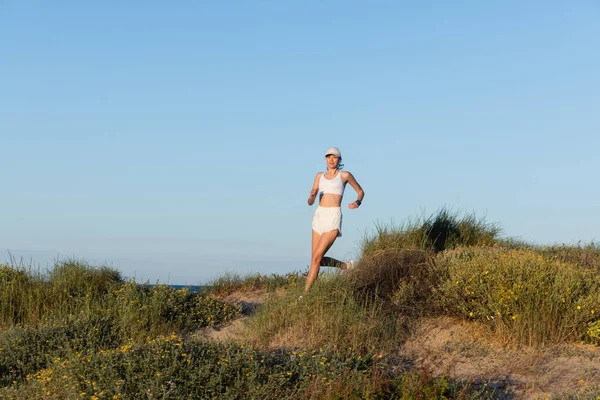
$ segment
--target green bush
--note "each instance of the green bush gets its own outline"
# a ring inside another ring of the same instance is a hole
[[[124,338],[143,338],[149,335],[165,334],[169,332],[195,329],[227,322],[238,316],[241,311],[240,305],[227,304],[199,292],[191,292],[188,288],[178,289],[162,284],[158,285],[138,284],[132,281],[121,286],[118,290],[111,293],[108,302],[113,306],[113,310],[120,325],[120,329]]]
[[[500,248],[465,248],[442,253],[438,258],[438,270],[443,280],[437,296],[440,305],[453,314],[469,319],[483,321],[490,324],[517,342],[532,345],[560,342],[584,338],[588,329],[588,324],[598,320],[600,311],[600,274],[594,269],[582,267],[575,264],[551,259],[531,250],[508,250]]]
[[[134,282],[119,283],[111,279],[102,279],[108,271],[101,269],[97,271],[82,265],[66,265],[54,273],[49,284],[29,277],[24,271],[2,268],[0,278],[7,292],[3,292],[3,308],[8,309],[7,304],[30,318],[12,318],[0,335],[0,385],[7,385],[14,381],[21,382],[25,376],[45,368],[53,358],[67,359],[73,354],[85,354],[109,350],[126,343],[140,342],[150,337],[167,332],[183,332],[227,322],[240,314],[240,306],[226,304],[211,297],[184,289],[178,290],[166,285],[141,285]],[[25,307],[38,305],[43,309],[38,323],[26,312]],[[87,283],[79,280],[79,274],[82,270],[90,279]],[[18,325],[22,320],[28,323]]]
[[[27,328],[17,326],[0,333],[0,386],[5,386],[14,381],[20,381],[27,375],[35,372],[45,367],[51,359],[59,357],[66,357],[72,352],[85,352],[91,349],[107,349],[117,346],[119,341],[110,316],[94,315],[81,315],[70,317],[66,322],[54,321]]]
[[[0,393],[4,398],[88,398],[93,399],[204,398],[235,399],[247,398],[274,399],[299,398],[322,399],[353,398],[412,398],[428,394],[427,398],[478,398],[491,397],[491,393],[441,378],[434,378],[426,374],[399,370],[397,374],[390,374],[390,365],[378,358],[349,355],[342,357],[333,355],[325,348],[313,351],[283,351],[260,352],[242,343],[217,343],[183,340],[181,336],[171,335],[156,338],[142,345],[124,345],[113,350],[77,354],[68,359],[54,358],[45,368],[27,376],[27,384],[3,389]]]

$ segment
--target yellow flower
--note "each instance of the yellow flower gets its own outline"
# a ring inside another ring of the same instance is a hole
[[[578,304],[577,309],[580,310],[581,308],[580,304],[579,306]]]

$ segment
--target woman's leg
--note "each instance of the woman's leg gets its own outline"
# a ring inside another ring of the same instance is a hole
[[[321,237],[322,236],[313,230],[312,233],[312,248],[311,255],[314,254],[316,248],[320,240]]]
[[[323,233],[319,238],[317,233],[313,231],[313,249],[312,253],[311,264],[306,282],[305,292],[308,293],[318,276],[322,260],[324,255],[334,242],[338,234],[338,230],[334,230],[332,231]]]
[[[338,268],[342,270],[347,270],[347,263],[333,258],[331,257],[323,256],[320,265],[321,266]],[[312,250],[311,254],[313,254],[319,242],[321,235],[314,231],[312,231]]]
[[[321,266],[332,267],[338,268],[342,270],[346,270],[347,268],[347,263],[336,259],[331,257],[324,256],[321,262]]]

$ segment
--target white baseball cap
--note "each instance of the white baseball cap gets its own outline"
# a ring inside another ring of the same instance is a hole
[[[341,158],[341,154],[340,150],[336,147],[332,147],[327,149],[325,156],[330,155],[334,155],[340,158]]]

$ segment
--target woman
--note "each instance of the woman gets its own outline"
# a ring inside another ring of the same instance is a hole
[[[348,182],[358,194],[357,200],[348,204],[348,209],[357,209],[361,204],[365,193],[352,174],[347,171],[341,171],[341,162],[342,158],[340,150],[335,147],[327,149],[325,156],[327,165],[327,171],[317,173],[308,201],[309,207],[314,204],[318,192],[319,194],[319,204],[313,216],[312,229],[312,255],[310,267],[306,282],[305,293],[309,292],[318,276],[321,265],[338,267],[344,270],[348,269],[349,265],[324,256],[337,238],[342,236],[341,229],[342,222],[341,203],[345,187]]]

